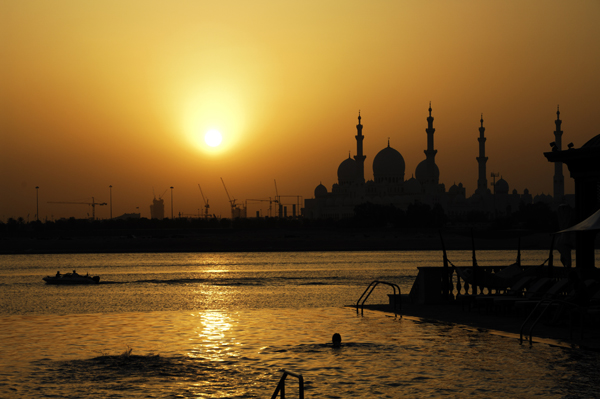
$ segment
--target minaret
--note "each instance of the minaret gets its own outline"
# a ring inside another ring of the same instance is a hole
[[[434,149],[434,134],[435,130],[433,127],[433,123],[434,119],[431,115],[432,110],[430,101],[429,108],[429,115],[427,119],[428,123],[428,128],[426,129],[427,137],[427,148],[424,152],[426,156],[427,163],[430,165],[435,165],[435,155],[437,154],[437,150]]]
[[[561,203],[563,199],[564,195],[564,185],[563,166],[562,162],[555,162],[555,170],[553,182],[554,187],[554,199],[555,203]],[[554,144],[553,151],[562,151],[562,144],[561,137],[563,133],[561,129],[561,124],[559,107],[557,105],[557,120],[555,121],[556,129],[554,132],[555,139]]]
[[[485,155],[485,145],[486,139],[484,136],[485,131],[485,127],[483,127],[483,116],[481,113],[481,119],[480,121],[481,125],[479,129],[480,135],[478,139],[479,143],[479,157],[476,158],[478,162],[479,166],[479,175],[476,192],[484,195],[487,191],[487,184],[488,186],[486,175],[486,163],[488,159]]]
[[[366,157],[363,153],[363,142],[364,136],[362,135],[362,131],[363,125],[362,127],[361,120],[360,112],[359,110],[358,120],[358,124],[356,125],[357,131],[357,135],[355,136],[357,143],[357,154],[354,158],[357,164],[358,168],[358,173],[357,180],[360,184],[365,182],[364,175],[364,162]]]

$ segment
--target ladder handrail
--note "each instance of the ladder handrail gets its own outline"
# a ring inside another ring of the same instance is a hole
[[[398,298],[398,301],[394,300],[394,312],[396,317],[398,314],[398,306],[400,301],[400,311],[401,309],[401,292],[400,288],[397,284],[381,281],[375,280],[369,284],[369,285],[358,300],[356,306],[357,314],[358,312],[359,303],[361,307],[361,315],[364,309],[364,304],[377,285],[382,284],[388,285],[392,287],[395,298]],[[399,317],[402,317],[401,312]],[[396,288],[398,292],[396,295]]]
[[[276,399],[277,395],[281,392],[281,399],[285,399],[285,381],[288,374],[299,379],[299,399],[304,399],[304,389],[303,378],[302,374],[283,369],[282,371],[283,373],[275,390],[271,398],[272,399]]]
[[[548,305],[545,308],[534,321],[529,330],[529,341],[531,347],[533,343],[533,330],[534,328],[546,312],[554,303],[558,303],[569,306],[574,308],[578,308],[581,318],[582,323],[583,321],[583,312],[581,312],[581,306],[573,303],[558,299],[546,299],[538,302],[534,308],[523,323],[520,330],[520,344],[524,343],[523,342],[523,333],[526,325],[532,317],[540,305],[544,303]],[[581,333],[583,337],[583,324],[581,324]],[[572,325],[571,327],[570,333],[572,337]]]

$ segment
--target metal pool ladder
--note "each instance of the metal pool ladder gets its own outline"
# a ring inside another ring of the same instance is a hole
[[[364,304],[377,285],[382,284],[391,286],[393,289],[393,296],[390,298],[393,303],[395,316],[398,316],[398,313],[400,313],[400,317],[402,317],[401,313],[397,310],[401,310],[401,293],[400,288],[397,284],[381,281],[374,280],[369,285],[358,300],[356,306],[357,314],[359,306],[361,307],[361,315],[364,309]]]
[[[548,299],[539,301],[523,323],[520,329],[520,344],[522,344],[524,340],[525,331],[527,323],[531,320],[533,320],[528,333],[530,347],[533,345],[533,330],[548,310],[555,304],[561,304],[564,306],[568,307],[572,310],[575,309],[580,316],[581,337],[583,340],[584,330],[584,318],[583,316],[584,312],[583,307],[573,303],[562,300],[554,299]],[[569,333],[572,340],[573,338],[573,326],[572,321],[573,317],[573,313],[570,313]],[[536,318],[534,315],[540,306],[544,307]]]
[[[287,376],[290,375],[299,379],[299,399],[304,399],[304,390],[303,377],[301,374],[286,370],[282,370],[283,374],[280,379],[278,384],[271,398],[271,399],[275,399],[280,392],[280,398],[285,399],[285,381]]]

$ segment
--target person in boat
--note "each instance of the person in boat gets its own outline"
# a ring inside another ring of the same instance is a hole
[[[79,276],[76,271],[77,270],[73,270],[72,276],[74,277],[78,277]]]
[[[61,276],[60,271],[57,271],[56,276],[56,278],[60,278]]]
[[[334,333],[332,337],[332,344],[333,348],[337,348],[341,347],[341,340],[342,342],[341,335],[338,333]]]

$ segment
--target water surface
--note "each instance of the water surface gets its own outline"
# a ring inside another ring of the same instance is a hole
[[[0,258],[0,397],[271,397],[283,368],[302,373],[306,382],[306,397],[346,398],[355,397],[593,397],[600,383],[597,372],[600,362],[598,354],[546,345],[520,346],[517,340],[450,324],[424,323],[366,311],[364,318],[344,306],[355,302],[369,282],[376,279],[397,283],[407,294],[417,273],[416,266],[440,265],[438,252],[424,252],[161,254],[21,255]],[[101,284],[94,286],[47,286],[40,277],[73,270],[102,276]],[[478,264],[510,264],[517,254],[510,251],[480,251]],[[472,259],[470,251],[456,251],[448,254],[456,265],[468,265]],[[524,251],[523,263],[543,262],[546,251]],[[328,345],[333,332],[342,334],[344,346],[335,350]],[[373,303],[387,301],[385,287],[372,298]],[[290,377],[285,391],[294,398],[296,382]]]

